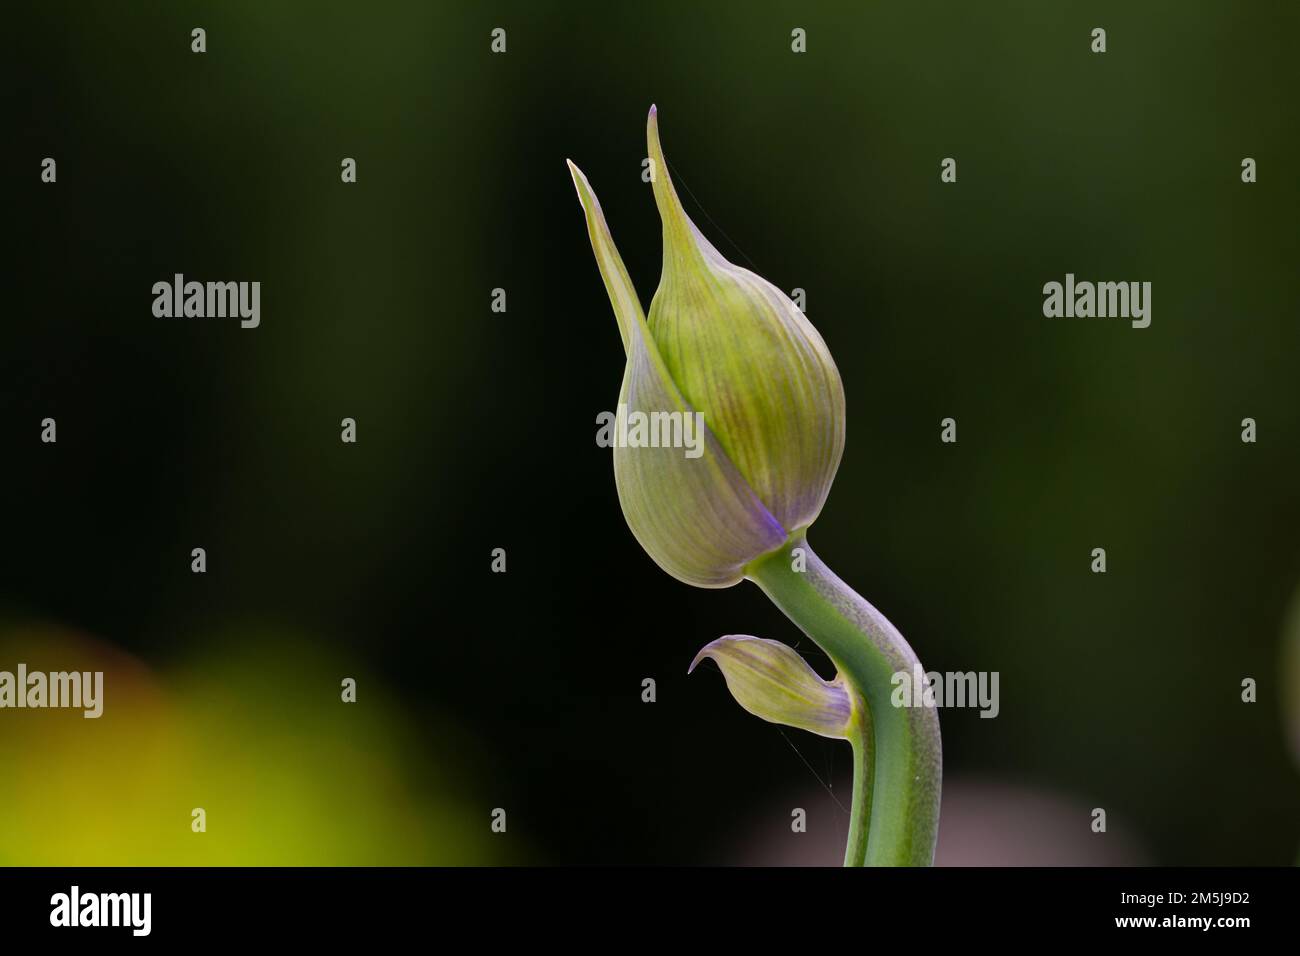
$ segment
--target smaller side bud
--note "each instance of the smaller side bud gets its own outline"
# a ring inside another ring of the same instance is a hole
[[[723,674],[729,690],[742,708],[766,721],[802,729],[829,738],[846,740],[853,713],[853,706],[847,687],[839,677],[832,681],[824,681],[797,652],[780,642],[744,635],[728,635],[712,642],[701,649],[688,670],[690,674],[705,657],[715,660]]]

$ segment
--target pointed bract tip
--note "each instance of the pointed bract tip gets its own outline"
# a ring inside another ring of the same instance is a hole
[[[565,159],[581,205],[585,209],[588,205],[586,196],[584,196],[584,188],[590,192],[590,185],[585,175],[575,163],[571,160]]]
[[[715,656],[715,651],[720,647],[738,640],[759,640],[743,635],[725,635],[703,646],[695,656],[688,668],[687,674],[690,675],[703,660]]]
[[[714,659],[723,675],[730,693],[743,709],[767,721],[806,730],[832,739],[846,739],[853,717],[853,705],[845,685],[840,679],[825,681],[791,648],[778,642],[745,635],[728,635],[711,642],[698,653],[692,667],[706,656]]]

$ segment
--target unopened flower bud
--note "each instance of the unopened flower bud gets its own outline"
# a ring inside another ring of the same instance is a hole
[[[660,424],[693,421],[700,412],[704,423],[703,452],[689,457],[670,443],[614,445],[615,478],[625,518],[641,545],[664,570],[689,584],[721,588],[742,580],[746,564],[780,547],[791,535],[803,532],[819,515],[842,456],[846,405],[839,373],[821,336],[783,292],[754,273],[730,263],[707,241],[682,209],[660,147],[655,108],[647,121],[654,194],[663,224],[663,273],[647,321],[588,181],[571,162],[570,167],[586,217],[595,255],[617,318],[627,358],[619,407]]]

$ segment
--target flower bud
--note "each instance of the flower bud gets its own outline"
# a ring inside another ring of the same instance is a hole
[[[588,181],[575,165],[569,164],[586,218],[593,249],[615,312],[627,358],[620,400],[620,417],[641,415],[650,422],[653,440],[671,425],[687,432],[693,423],[703,422],[694,456],[667,442],[614,442],[614,476],[625,518],[640,544],[664,570],[688,584],[721,588],[741,581],[747,563],[781,546],[791,534],[804,531],[818,516],[841,458],[844,439],[844,397],[839,374],[820,335],[784,293],[755,274],[727,262],[699,232],[680,206],[659,143],[654,107],[647,123],[653,186],[663,225],[664,270],[647,321]]]
[[[853,704],[843,678],[838,676],[832,681],[825,681],[794,650],[779,642],[746,635],[730,635],[718,639],[703,647],[689,666],[689,675],[704,658],[712,658],[718,665],[734,698],[746,711],[766,721],[805,730],[832,739],[847,739],[853,718]]]

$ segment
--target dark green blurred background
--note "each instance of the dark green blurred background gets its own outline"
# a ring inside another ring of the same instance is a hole
[[[788,290],[800,286],[846,382],[849,444],[813,544],[830,565],[896,622],[930,669],[1000,671],[1001,716],[946,710],[943,861],[1016,862],[1017,806],[1059,805],[1052,822],[1018,833],[1037,862],[1286,863],[1300,844],[1300,778],[1284,747],[1278,650],[1284,609],[1300,581],[1300,297],[1297,288],[1297,5],[1277,3],[655,3],[164,3],[120,5],[39,4],[8,11],[5,99],[6,311],[0,331],[0,487],[5,505],[0,573],[1,669],[55,648],[120,656],[170,703],[155,712],[108,677],[104,728],[120,716],[121,772],[0,774],[0,862],[82,862],[107,833],[139,833],[97,862],[837,862],[846,818],[848,747],[757,722],[733,704],[714,668],[685,677],[696,649],[723,633],[751,633],[796,644],[797,632],[753,587],[695,591],[660,573],[626,530],[594,416],[615,405],[624,357],[564,161],[571,157],[588,174],[646,305],[659,277],[659,221],[641,172],[646,109],[657,102],[665,149],[691,214],[723,253]],[[198,279],[262,281],[262,324],[153,318],[151,284],[179,272]],[[1082,279],[1152,281],[1153,324],[1043,318],[1041,286],[1070,272]],[[91,750],[76,724],[56,751],[44,736],[66,715],[0,713],[0,740],[11,765]],[[207,743],[138,748],[136,736],[185,720]],[[188,809],[230,788],[195,854]],[[178,791],[173,802],[142,808],[131,784]],[[341,715],[338,680],[359,677],[359,702]],[[255,808],[286,802],[313,809],[274,820]],[[790,834],[790,807],[808,808],[809,834]],[[1110,833],[1089,834],[1090,808],[1107,808]],[[77,822],[85,838],[59,850],[51,838]],[[58,445],[38,442],[43,417],[58,419]],[[357,158],[359,183],[339,183],[341,158]],[[190,574],[190,549],[208,549],[208,574]],[[1089,573],[1091,548],[1107,548],[1109,573]],[[358,420],[358,445],[338,441],[343,416]],[[43,157],[57,158],[58,185],[39,183]],[[489,573],[492,548],[508,549],[508,574]],[[1259,704],[1239,702],[1243,677],[1259,681]],[[493,807],[508,810],[508,833],[488,832]],[[938,442],[945,416],[958,420],[957,445]],[[507,54],[488,52],[492,28],[507,29]],[[940,183],[939,162],[957,158],[958,183]],[[1239,181],[1244,156],[1258,160],[1258,184]],[[1260,423],[1257,445],[1238,438],[1245,416]],[[489,311],[492,288],[507,289],[508,313]],[[641,703],[642,678],[658,680],[658,703]],[[190,53],[190,29],[202,26],[209,52]],[[1095,26],[1107,29],[1108,53],[1089,52]],[[790,52],[792,28],[807,30],[808,53]]]

